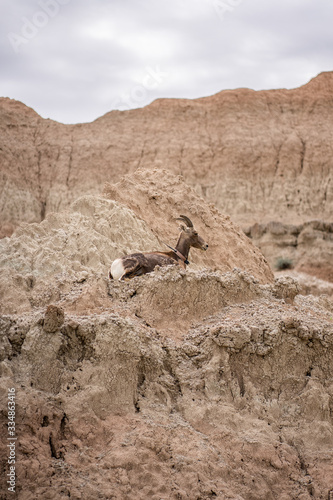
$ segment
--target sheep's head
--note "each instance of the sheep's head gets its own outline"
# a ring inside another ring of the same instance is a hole
[[[181,225],[180,228],[184,233],[189,241],[189,246],[192,247],[206,251],[208,247],[208,245],[198,233],[193,226],[193,224],[191,220],[186,216],[182,215],[180,215],[180,217],[176,219],[184,222],[187,226]]]

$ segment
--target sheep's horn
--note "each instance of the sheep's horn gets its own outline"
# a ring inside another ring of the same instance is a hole
[[[186,216],[182,215],[179,216],[181,217],[176,219],[176,220],[180,220],[186,223],[187,227],[192,228],[193,228],[193,224],[191,220]]]

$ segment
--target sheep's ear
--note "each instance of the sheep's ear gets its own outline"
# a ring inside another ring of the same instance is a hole
[[[179,230],[184,231],[186,231],[187,228],[183,225],[180,225],[179,228]]]

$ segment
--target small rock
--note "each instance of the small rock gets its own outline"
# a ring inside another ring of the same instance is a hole
[[[64,310],[61,308],[57,306],[53,305],[49,305],[46,310],[46,312],[44,318],[43,328],[45,332],[49,333],[53,333],[57,331],[62,325],[64,322]]]

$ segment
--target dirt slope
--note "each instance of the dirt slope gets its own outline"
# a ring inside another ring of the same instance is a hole
[[[295,296],[298,286],[286,277],[273,285],[259,285],[245,273],[235,272],[223,274],[195,271],[185,274],[166,269],[126,283],[109,283],[109,306],[102,309],[70,312],[70,301],[62,302],[67,312],[57,304],[20,315],[6,315],[1,318],[2,341],[1,345],[0,380],[1,401],[6,401],[8,387],[16,387],[17,454],[17,498],[21,500],[74,498],[79,499],[223,499],[326,499],[330,488],[333,441],[332,409],[333,391],[332,367],[333,342],[332,303],[318,299]],[[6,412],[1,410],[1,440],[0,455],[3,471],[6,466]],[[1,489],[6,492],[5,475],[1,475]],[[220,307],[214,313],[214,306],[218,294]],[[198,304],[187,300],[199,295]],[[8,500],[13,497],[5,492],[1,498]],[[180,293],[180,283],[185,290],[184,299]]]
[[[21,103],[4,98],[0,98],[0,178],[1,234],[10,234],[20,221],[37,222],[42,220],[48,212],[65,209],[81,194],[100,194],[105,181],[115,183],[124,175],[139,168],[162,168],[185,177],[186,181],[208,200],[241,223],[252,223],[272,219],[283,220],[287,215],[289,222],[302,222],[306,219],[319,218],[325,220],[331,216],[333,195],[332,172],[333,72],[321,74],[299,89],[285,90],[254,91],[247,89],[227,90],[210,97],[195,100],[161,99],[142,109],[111,112],[89,124],[65,125],[39,117],[35,112]]]
[[[41,224],[23,224],[11,237],[0,240],[0,288],[1,310],[5,313],[27,312],[36,306],[48,305],[70,291],[75,282],[80,289],[80,282],[86,291],[103,286],[104,290],[95,292],[97,302],[104,304],[107,299],[103,282],[114,259],[122,255],[138,251],[167,250],[163,241],[175,246],[179,232],[176,218],[183,212],[191,217],[198,230],[209,243],[209,249],[205,253],[194,249],[190,251],[191,268],[197,269],[205,267],[215,270],[227,271],[236,268],[248,271],[262,283],[272,282],[273,276],[272,271],[261,253],[237,226],[202,199],[180,178],[164,172],[162,178],[159,171],[137,171],[134,176],[126,177],[118,184],[106,188],[106,196],[115,200],[89,195],[79,198],[66,213],[50,213]],[[88,307],[94,308],[97,304],[93,301]]]
[[[259,251],[233,223],[197,195],[182,179],[165,172],[140,170],[112,186],[106,186],[105,197],[88,195],[78,198],[68,211],[47,215],[43,223],[23,224],[11,237],[1,240],[0,283],[1,314],[0,319],[0,433],[1,499],[10,500],[14,495],[7,490],[8,450],[7,406],[8,388],[15,388],[17,433],[15,471],[17,500],[54,499],[94,500],[99,499],[208,500],[326,499],[332,486],[333,436],[333,342],[332,301],[327,297],[302,296],[297,281],[287,276],[273,281],[271,271]],[[175,220],[181,209],[190,215],[198,229],[211,243],[207,253],[192,251],[189,269],[165,268],[127,282],[108,281],[107,272],[111,260],[122,253],[159,247],[162,240],[177,234]]]
[[[184,182],[184,178],[172,174],[165,170],[155,169],[140,169],[126,176],[118,183],[114,185],[106,184],[104,193],[107,197],[124,204],[132,209],[140,219],[143,219],[159,238],[170,244],[170,228],[180,214],[184,214],[190,217],[199,233],[209,245],[208,251],[204,252],[192,249],[190,253],[190,260],[194,265],[207,266],[212,269],[217,269],[225,271],[238,267],[248,271],[260,281],[265,282],[272,280],[273,276],[269,267],[263,256],[244,234],[242,230],[230,220],[229,216],[223,216],[213,205],[209,204]],[[171,245],[175,245],[177,237],[171,240]]]
[[[2,231],[9,234],[23,220],[11,237],[0,241],[0,500],[68,499],[163,500],[326,500],[332,495],[333,431],[333,305],[330,287],[322,282],[282,275],[275,279],[265,257],[237,225],[206,200],[212,200],[250,227],[252,218],[267,216],[303,218],[297,226],[259,223],[247,232],[265,251],[273,264],[278,241],[284,257],[296,256],[300,267],[318,257],[322,270],[331,255],[329,223],[303,223],[305,218],[331,211],[331,128],[327,127],[331,116],[332,74],[323,74],[300,89],[262,92],[243,90],[223,92],[213,97],[193,101],[161,100],[141,110],[108,114],[91,124],[68,126],[41,119],[34,111],[6,98],[0,101]],[[120,255],[140,250],[164,249],[163,241],[175,245],[179,214],[188,215],[209,245],[207,252],[191,249],[188,269],[164,268],[127,282],[110,281],[107,276],[111,261]],[[15,494],[8,491],[8,388],[16,389]],[[303,295],[315,291],[318,296]]]
[[[244,228],[245,232],[261,250],[267,258],[273,269],[283,268],[283,266],[303,272],[329,282],[333,282],[333,223],[327,222],[320,220],[312,220],[299,225],[291,224],[285,224],[280,222],[272,221],[266,224],[256,224],[248,228]]]

